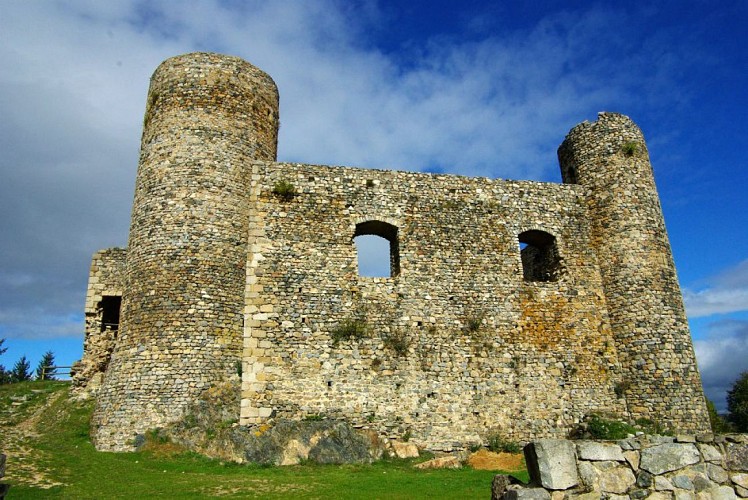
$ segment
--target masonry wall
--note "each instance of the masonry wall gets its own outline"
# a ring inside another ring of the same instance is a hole
[[[161,64],[152,77],[148,96],[129,238],[120,334],[93,416],[93,437],[99,449],[132,450],[134,435],[180,418],[187,405],[212,384],[236,376],[242,347],[245,263],[247,255],[249,174],[246,166],[253,159],[275,160],[278,122],[278,93],[271,77],[239,58],[199,53],[172,58]]]
[[[494,431],[516,440],[565,435],[585,415],[595,412],[649,418],[683,430],[704,430],[708,424],[700,383],[655,186],[641,131],[626,117],[607,113],[572,130],[559,151],[564,185],[275,162],[278,122],[278,94],[271,77],[239,58],[197,52],[169,59],[154,72],[148,96],[122,291],[122,320],[92,421],[93,439],[99,450],[131,450],[139,433],[181,419],[191,403],[213,385],[241,378],[241,407],[235,411],[242,424],[272,424],[277,418],[342,417],[396,438],[408,436],[430,449],[447,449],[482,440]],[[391,241],[393,277],[360,278],[353,237],[375,233]],[[640,145],[628,155],[628,142]]]
[[[116,325],[108,324],[103,324],[103,306],[102,302],[105,298],[120,298],[124,288],[126,249],[120,248],[109,248],[97,252],[93,255],[90,270],[84,312],[85,316],[84,357],[74,368],[72,375],[73,385],[77,387],[85,387],[93,382],[93,386],[98,386],[108,365],[113,350],[115,346],[118,329]]]
[[[459,443],[480,441],[491,432],[522,439],[538,436],[563,435],[587,413],[604,410],[623,414],[626,405],[614,392],[621,375],[607,313],[596,256],[592,249],[583,189],[577,186],[306,165],[257,163],[253,167],[252,204],[243,379],[242,423],[258,423],[279,417],[299,419],[314,415],[338,417],[396,436],[407,433],[427,447],[447,449]],[[359,277],[353,239],[358,223],[381,220],[397,227],[400,274],[390,278]],[[518,234],[537,229],[555,236],[560,262],[557,282],[524,281]],[[354,319],[361,319],[368,329],[363,338],[334,341],[335,330]],[[287,202],[271,192],[280,180],[292,183],[298,194]],[[393,347],[395,338],[406,341],[407,349]]]
[[[559,157],[565,182],[578,183],[586,188],[585,195],[591,222],[591,239],[598,255],[612,327],[624,373],[624,388],[631,417],[667,422],[684,431],[703,432],[709,429],[706,407],[682,298],[645,141],[642,132],[628,117],[613,113],[601,113],[595,123],[583,123],[572,129],[559,149]]]

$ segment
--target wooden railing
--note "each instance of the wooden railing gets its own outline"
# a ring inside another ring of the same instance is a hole
[[[62,376],[69,378],[71,374],[71,370],[72,366],[44,366],[42,369],[41,380],[45,380],[49,377],[53,377]]]

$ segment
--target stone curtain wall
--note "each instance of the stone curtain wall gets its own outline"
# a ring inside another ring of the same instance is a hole
[[[258,163],[254,167],[247,295],[242,412],[243,424],[266,422],[276,417],[300,419],[314,414],[343,418],[393,436],[409,433],[416,442],[433,449],[446,449],[468,442],[479,442],[495,431],[518,439],[543,436],[563,436],[587,413],[604,410],[625,414],[625,402],[614,393],[622,377],[609,324],[597,261],[591,245],[582,187],[575,186],[293,164]],[[357,223],[378,220],[397,227],[400,274],[391,278],[358,277],[354,237]],[[557,282],[524,281],[518,235],[529,230],[540,230],[555,236],[560,263]],[[334,340],[335,330],[356,319],[362,327],[363,338]],[[297,194],[289,201],[272,193],[279,180],[292,183]]]
[[[95,252],[91,263],[85,307],[85,319],[84,356],[73,368],[71,375],[74,387],[79,388],[87,387],[92,383],[94,389],[99,386],[115,345],[117,331],[110,326],[101,325],[103,313],[102,302],[103,297],[121,297],[124,288],[126,249],[120,248],[110,248]]]
[[[531,480],[529,485],[520,485],[507,476],[496,476],[492,490],[492,499],[574,499],[595,500],[605,498],[613,500],[636,499],[667,500],[697,500],[748,498],[748,435],[704,436],[682,435],[677,437],[657,436],[641,436],[614,442],[549,440],[539,440],[526,446],[524,452]]]
[[[119,339],[93,417],[93,437],[99,449],[131,450],[133,435],[180,418],[186,406],[211,384],[237,376],[242,344],[245,273],[249,227],[249,164],[253,159],[275,160],[278,122],[278,93],[271,77],[239,58],[209,54],[190,54],[166,60],[154,73],[149,90],[128,247],[126,277]]]
[[[278,93],[270,76],[236,57],[199,53],[169,58],[155,71],[149,88],[122,292],[121,324],[91,424],[98,449],[129,450],[143,431],[177,421],[205,389],[241,377],[241,408],[235,411],[242,424],[272,423],[276,418],[340,417],[390,436],[408,436],[429,449],[447,449],[481,441],[495,432],[516,440],[565,435],[586,415],[596,411],[654,419],[664,425],[693,431],[706,428],[708,421],[685,316],[645,145],[639,129],[625,116],[602,113],[597,123],[574,127],[559,151],[564,181],[563,185],[335,167],[277,163]],[[353,236],[374,233],[391,240],[397,272],[390,278],[359,278]],[[99,358],[89,341],[84,359]]]
[[[595,123],[582,123],[570,131],[558,152],[564,181],[584,185],[592,225],[591,238],[600,263],[607,305],[624,375],[624,391],[632,417],[668,422],[685,431],[703,432],[708,430],[708,417],[683,303],[645,142],[641,131],[627,116],[602,112]]]

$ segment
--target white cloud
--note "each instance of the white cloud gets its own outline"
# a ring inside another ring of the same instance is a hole
[[[42,310],[37,309],[10,310],[6,308],[0,312],[0,338],[21,338],[35,340],[70,337],[76,337],[83,338],[84,319],[82,313],[73,313],[66,315],[49,314]]]
[[[748,369],[748,321],[732,320],[726,320],[713,323],[709,326],[707,338],[703,340],[694,340],[694,347],[705,393],[707,397],[713,401],[719,412],[724,412],[726,407],[726,392],[730,389],[740,373]]]
[[[455,173],[513,178],[559,179],[554,151],[569,127],[603,109],[635,112],[663,99],[666,107],[674,75],[646,58],[668,41],[650,40],[645,53],[632,42],[607,35],[612,21],[635,27],[636,14],[600,9],[550,15],[536,25],[468,41],[443,36],[410,43],[407,50],[386,54],[377,48],[369,32],[383,33],[383,15],[376,2],[296,1],[202,2],[139,1],[0,2],[0,85],[0,171],[1,275],[10,277],[0,290],[0,310],[5,332],[37,332],[34,313],[60,319],[81,310],[90,255],[99,248],[126,243],[146,90],[150,74],[164,58],[189,51],[210,50],[239,55],[268,72],[278,83],[281,96],[280,160],[418,170],[433,168]],[[694,58],[680,61],[680,71],[699,61]]]
[[[710,284],[706,287],[696,291],[684,288],[684,301],[688,316],[692,318],[743,311],[748,310],[748,260],[744,260],[737,265],[708,280]]]

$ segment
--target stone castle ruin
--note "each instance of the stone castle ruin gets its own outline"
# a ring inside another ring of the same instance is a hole
[[[240,404],[231,410],[240,425],[271,424],[280,419],[301,420],[323,416],[387,434],[406,432],[420,446],[438,450],[481,440],[494,431],[514,440],[564,436],[588,414],[605,411],[630,420],[645,418],[684,432],[707,431],[709,423],[680,291],[644,138],[638,127],[626,116],[607,112],[572,129],[558,150],[563,184],[543,183],[277,162],[278,92],[270,76],[237,57],[195,52],[167,60],[154,72],[148,94],[128,248],[98,251],[93,258],[86,305],[85,353],[76,375],[76,384],[97,390],[92,429],[95,445],[102,450],[132,450],[135,435],[183,418],[190,404],[215,383],[241,384]],[[354,237],[374,234],[390,242],[390,277],[360,277]]]

